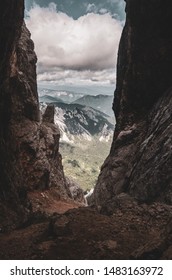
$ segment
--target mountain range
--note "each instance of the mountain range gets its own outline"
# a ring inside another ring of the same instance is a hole
[[[71,103],[66,103],[60,100],[65,95],[52,97],[53,96],[45,95],[40,98],[40,105],[42,113],[43,113],[48,104],[53,104],[55,108],[54,122],[57,124],[60,130],[60,152],[62,155],[64,171],[67,176],[73,179],[85,190],[91,189],[89,187],[95,185],[100,169],[100,168],[109,152],[114,129],[114,124],[111,117],[103,112],[95,108],[100,107],[104,112],[110,103],[110,96],[90,96],[90,95],[82,97]],[[79,102],[84,104],[78,104]],[[88,106],[88,104],[93,106]]]
[[[60,100],[61,98],[61,102],[70,103],[71,103],[76,100],[84,96],[84,93],[70,90],[58,90],[43,88],[38,88],[39,98],[40,102],[44,102],[51,103],[51,96],[52,97],[56,99],[57,103],[59,98]],[[50,98],[48,98],[49,96]]]
[[[73,103],[75,103],[92,107],[93,108],[103,112],[109,115],[109,116],[113,116],[112,106],[113,100],[113,96],[103,95],[99,95],[101,94],[93,96],[91,95],[87,95],[83,96],[80,98],[74,101]]]
[[[62,99],[58,97],[54,97],[50,95],[47,94],[43,96],[40,96],[39,101],[45,103],[49,104],[50,103],[59,102],[63,102],[63,100]]]
[[[43,88],[39,90],[39,99],[41,106],[41,110],[44,110],[47,104],[54,104],[55,108],[55,123],[59,126],[61,133],[61,141],[69,142],[74,140],[75,136],[79,137],[86,140],[91,140],[93,136],[98,136],[100,141],[109,141],[113,133],[115,120],[114,120],[112,108],[113,96],[111,95],[100,94],[96,95],[86,94],[82,92],[76,92],[65,90],[56,90]]]
[[[39,89],[39,98],[40,102],[50,103],[59,102],[63,102],[69,104],[78,104],[88,106],[100,111],[108,115],[112,118],[114,119],[114,115],[113,110],[112,112],[113,95],[99,94],[95,95],[82,93],[82,92],[65,91],[46,89]],[[114,122],[114,120],[110,121]]]
[[[53,103],[55,107],[55,114],[54,118],[55,124],[57,124],[60,130],[61,134],[61,142],[73,142],[76,136],[82,140],[86,140],[91,141],[93,137],[98,136],[99,141],[104,141],[108,142],[112,136],[114,129],[114,124],[110,121],[110,117],[104,113],[91,107],[83,105],[72,103],[73,104],[68,104],[61,102],[50,102]],[[41,103],[41,109],[43,113],[47,105],[45,103]]]

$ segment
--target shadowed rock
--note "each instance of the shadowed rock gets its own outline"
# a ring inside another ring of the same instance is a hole
[[[48,106],[47,106],[42,118],[42,121],[44,122],[53,123],[54,125],[54,120],[55,108],[53,104],[48,104]]]
[[[172,30],[170,27],[172,24],[172,2],[167,0],[165,5],[163,0],[155,1],[146,1],[128,0],[126,3],[126,23],[122,35],[119,48],[117,71],[117,84],[114,101],[114,110],[116,118],[116,126],[110,154],[103,164],[99,178],[95,189],[94,196],[95,204],[100,208],[106,204],[116,196],[122,193],[126,193],[135,198],[141,202],[149,202],[159,201],[172,204],[172,147],[171,149],[172,137],[171,111],[172,103],[172,82],[171,78],[172,74],[172,39]]]
[[[63,171],[59,149],[59,141],[60,135],[58,127],[53,124],[54,109],[50,106],[45,113],[43,122],[40,121],[40,117],[36,77],[36,65],[37,59],[34,50],[34,45],[30,37],[30,33],[23,22],[24,10],[24,5],[22,0],[7,1],[0,4],[0,97],[0,208],[1,212],[0,223],[0,227],[4,230],[8,230],[17,226],[27,221],[32,212],[32,203],[28,199],[27,192],[32,191],[47,190],[53,187],[57,197],[65,199],[69,197],[70,193],[67,187]]]

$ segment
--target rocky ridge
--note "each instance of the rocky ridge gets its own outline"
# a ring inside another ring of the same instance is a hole
[[[76,103],[68,104],[60,102],[52,102],[51,104],[55,106],[54,122],[59,128],[61,136],[60,141],[63,142],[67,142],[72,143],[86,140],[89,141],[93,140],[96,137],[98,137],[99,141],[103,141],[110,142],[113,136],[114,126],[113,122],[109,116],[102,112],[93,108],[88,106],[82,105]],[[44,113],[47,103],[40,103],[41,112]]]
[[[64,175],[61,160],[61,156],[59,153],[59,141],[60,133],[58,127],[54,125],[54,116],[52,111],[45,112],[42,122],[40,117],[36,77],[36,65],[37,59],[34,50],[34,46],[30,37],[30,33],[23,22],[23,1],[14,1],[10,4],[8,0],[5,4],[1,4],[1,28],[0,37],[2,46],[5,46],[5,50],[0,51],[7,56],[1,60],[1,99],[0,140],[0,156],[1,160],[0,173],[0,204],[1,212],[0,225],[1,229],[8,230],[15,227],[21,223],[26,222],[33,208],[32,201],[28,199],[28,192],[51,190],[50,194],[55,193],[57,199],[67,199],[71,197]],[[8,39],[3,35],[8,33]],[[9,24],[14,27],[9,29]],[[12,15],[10,13],[12,8]],[[15,2],[16,6],[13,6]]]
[[[132,1],[128,0],[126,3],[126,22],[120,43],[118,56],[117,75],[117,87],[115,93],[114,108],[116,119],[116,125],[113,142],[110,154],[103,166],[94,193],[95,203],[99,209],[103,207],[121,193],[125,193],[139,201],[149,203],[156,201],[172,204],[172,152],[171,145],[172,141],[171,108],[172,97],[171,68],[172,56],[171,52],[172,44],[172,36],[170,27],[172,23],[171,4],[169,0],[165,6],[163,1]]]

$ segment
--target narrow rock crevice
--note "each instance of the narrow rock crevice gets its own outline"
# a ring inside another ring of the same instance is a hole
[[[23,0],[7,0],[0,3],[0,161],[0,259],[7,259],[144,259],[172,259],[172,151],[171,147],[172,139],[171,111],[172,103],[171,77],[172,53],[172,5],[171,1],[157,0],[126,0],[126,22],[119,47],[117,85],[114,102],[114,108],[117,121],[112,147],[109,155],[102,167],[93,195],[90,199],[93,207],[82,207],[75,209],[82,205],[83,195],[78,188],[73,188],[73,182],[65,178],[59,151],[59,139],[60,135],[58,127],[54,125],[54,107],[48,106],[41,120],[39,109],[36,78],[36,57],[33,43],[30,38],[30,34],[23,21],[24,5]]]

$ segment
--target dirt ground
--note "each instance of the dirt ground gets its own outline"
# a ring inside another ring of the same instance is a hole
[[[139,205],[135,204],[124,205],[118,206],[114,214],[109,216],[101,214],[91,207],[84,207],[68,210],[69,205],[59,201],[57,212],[49,216],[45,215],[38,218],[38,216],[26,226],[7,234],[0,233],[0,259],[63,259],[115,259],[172,259],[172,207],[157,203],[149,206],[144,204]]]

